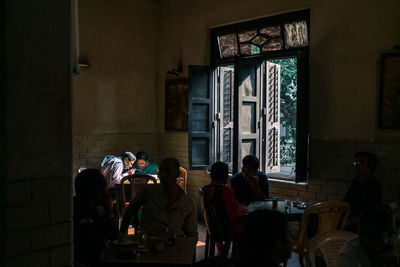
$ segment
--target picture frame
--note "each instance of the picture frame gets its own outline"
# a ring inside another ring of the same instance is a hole
[[[380,63],[380,75],[379,98],[379,115],[378,124],[379,128],[394,129],[400,129],[400,51],[395,51],[381,54]]]
[[[171,80],[166,80],[166,93],[165,97],[166,101],[165,114],[165,130],[170,131],[188,131],[188,98],[189,84],[188,79],[175,79]]]

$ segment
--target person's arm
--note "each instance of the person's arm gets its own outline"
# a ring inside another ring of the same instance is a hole
[[[132,169],[124,173],[123,172],[123,164],[121,163],[118,164],[117,163],[115,167],[112,171],[113,175],[112,174],[113,180],[113,184],[117,184],[125,177],[129,175],[130,175],[134,174],[136,169]]]
[[[259,177],[257,175],[253,176],[245,177],[245,179],[247,179],[249,183],[250,187],[252,190],[257,200],[265,200],[265,197],[259,186],[259,181],[258,183]]]
[[[257,175],[259,178],[258,184],[261,192],[262,192],[265,199],[267,199],[269,196],[269,183],[268,178],[266,174],[262,172],[258,172]]]
[[[185,218],[184,220],[184,224],[183,229],[185,236],[195,237],[197,238],[198,237],[197,226],[197,210],[193,200],[190,199],[191,206],[189,212]]]

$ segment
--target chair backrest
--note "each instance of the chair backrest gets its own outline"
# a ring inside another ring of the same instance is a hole
[[[149,180],[153,181],[154,184],[157,184],[157,179],[152,176],[153,175],[143,174],[134,174],[124,177],[121,181],[121,187],[123,204],[127,202],[125,194],[124,181],[128,180],[130,184],[131,192],[130,200],[132,200],[135,196],[137,191],[142,185],[147,184]]]
[[[309,258],[310,258],[311,267],[316,267],[316,263],[315,259],[316,251],[319,250],[323,256],[326,266],[327,267],[336,267],[336,260],[341,249],[345,244],[348,241],[358,236],[352,232],[344,231],[340,231],[334,230],[336,231],[331,231],[320,234],[315,237],[312,241],[308,249]]]
[[[349,204],[343,201],[328,201],[314,204],[308,207],[305,211],[302,217],[301,226],[298,243],[297,251],[301,253],[306,249],[305,244],[310,242],[308,241],[314,237],[309,235],[308,231],[310,228],[309,222],[313,227],[315,231],[314,236],[330,231],[337,230],[342,230],[350,213],[351,208]],[[316,221],[312,219],[318,219]]]
[[[182,188],[186,193],[187,191],[187,172],[185,168],[181,167],[180,166],[179,170],[182,176],[183,182]]]

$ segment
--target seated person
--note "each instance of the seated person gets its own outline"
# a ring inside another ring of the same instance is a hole
[[[235,195],[230,187],[226,185],[229,177],[228,174],[228,166],[223,162],[217,162],[212,165],[211,170],[210,176],[212,181],[210,184],[203,187],[204,197],[205,200],[212,204],[219,220],[223,230],[229,231],[232,224],[237,218],[245,214],[245,210],[238,202]],[[225,236],[219,237],[222,241],[227,233],[223,233]]]
[[[111,199],[106,193],[106,182],[105,177],[101,174],[99,170],[93,169],[85,169],[76,176],[75,183],[76,196],[74,198],[74,253],[76,262],[86,264],[91,266],[96,264],[104,250],[106,241],[115,238],[117,233],[117,221],[114,216]]]
[[[356,176],[352,181],[343,200],[351,205],[351,213],[347,223],[346,230],[357,232],[357,227],[358,219],[363,210],[370,206],[382,204],[382,190],[380,185],[373,175],[377,165],[377,159],[375,155],[367,152],[357,152],[355,155],[354,165]]]
[[[149,162],[148,158],[148,154],[145,152],[141,151],[136,153],[136,160],[134,164],[133,163],[133,167],[135,170],[135,174],[145,174],[156,175],[157,173],[158,166],[156,164],[152,163]]]
[[[381,206],[370,206],[361,214],[359,222],[359,228],[358,237],[347,242],[340,252],[337,261],[337,266],[343,267],[358,266],[362,267],[367,266],[396,266],[396,258],[390,241],[393,229],[392,218],[390,211]],[[392,265],[384,265],[386,264],[394,264]]]
[[[107,189],[111,189],[125,177],[131,175],[135,173],[135,170],[131,168],[134,163],[136,159],[135,155],[131,152],[125,151],[118,157],[110,155],[106,156],[101,164],[101,173],[105,176],[107,183]],[[128,170],[125,173],[124,170]]]
[[[246,215],[244,222],[241,237],[238,242],[237,257],[237,262],[235,266],[256,266],[279,267],[282,262],[286,262],[291,256],[293,243],[290,234],[287,220],[284,214],[275,210],[259,210]]]
[[[137,217],[139,208],[143,207],[143,210],[140,222],[141,229],[145,231],[150,235],[159,236],[173,233],[177,236],[192,236],[197,237],[197,210],[193,201],[176,183],[176,179],[179,175],[179,161],[174,158],[167,158],[161,162],[159,169],[160,184],[148,185],[144,185],[138,192],[127,208],[121,224],[120,232],[126,234],[132,218],[134,226],[138,225],[138,221]]]
[[[258,158],[252,155],[248,155],[243,158],[242,162],[243,164],[242,168],[242,172],[237,173],[233,176],[231,181],[231,185],[238,201],[243,205],[247,205],[251,202],[256,201],[261,201],[267,199],[269,195],[269,188],[268,177],[264,172],[258,171],[259,166],[259,162]]]

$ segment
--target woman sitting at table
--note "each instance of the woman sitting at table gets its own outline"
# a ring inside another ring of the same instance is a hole
[[[132,165],[134,166],[132,167],[136,169],[135,174],[145,174],[156,175],[157,173],[158,166],[156,164],[152,163],[150,163],[148,159],[148,154],[145,152],[141,151],[136,153],[136,162]]]
[[[245,214],[244,208],[239,204],[233,191],[231,187],[227,186],[228,177],[228,166],[223,162],[217,162],[212,165],[210,175],[212,183],[203,187],[204,199],[213,206],[221,225],[222,229],[229,231],[230,227],[235,220],[239,217]]]

